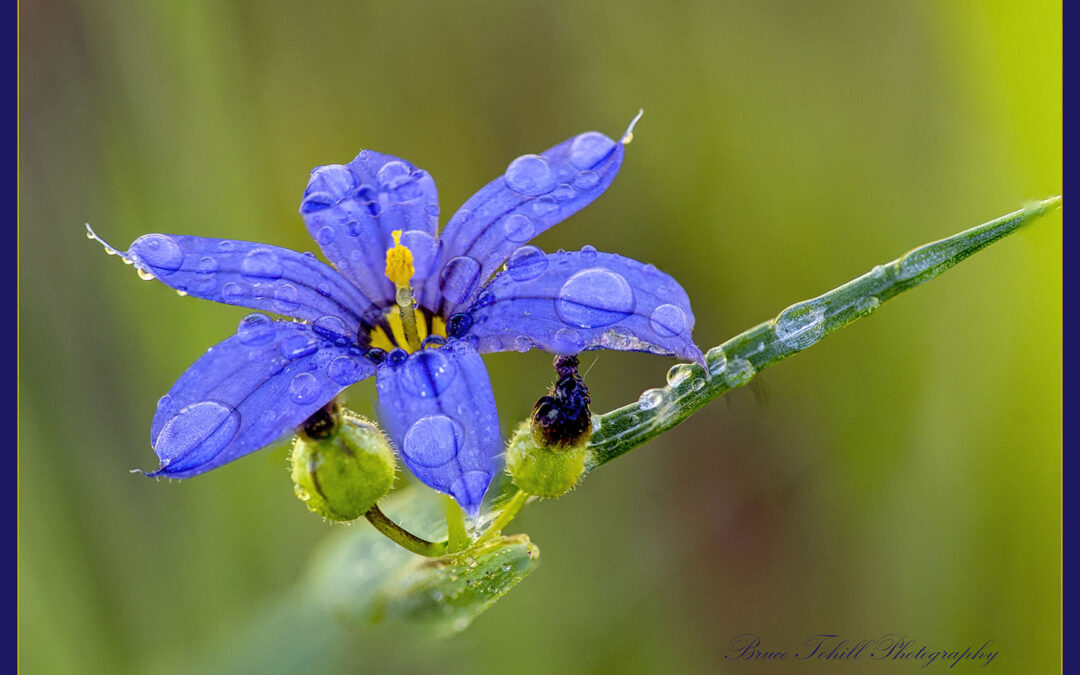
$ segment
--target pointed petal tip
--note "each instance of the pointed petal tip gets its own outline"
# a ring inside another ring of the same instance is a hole
[[[708,367],[702,351],[696,345],[692,344],[687,350],[685,356],[692,362],[699,365],[707,371],[708,371]]]

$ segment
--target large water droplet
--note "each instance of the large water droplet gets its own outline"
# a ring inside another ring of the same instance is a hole
[[[171,237],[161,234],[149,234],[138,238],[132,245],[129,253],[142,263],[152,268],[154,273],[160,276],[166,276],[180,269],[183,262],[184,256],[180,246]]]
[[[688,321],[683,309],[671,304],[664,304],[657,307],[650,315],[650,328],[658,335],[662,337],[673,337],[687,333]]]
[[[615,148],[616,143],[606,136],[598,132],[593,131],[581,134],[572,141],[570,152],[571,163],[578,169],[592,169]]]
[[[774,332],[777,338],[788,346],[797,349],[803,349],[813,344],[822,338],[825,334],[824,311],[822,307],[812,304],[802,304],[789,307],[782,312],[776,320]]]
[[[299,306],[298,293],[297,288],[290,284],[282,284],[274,290],[274,305],[277,310],[284,313],[295,311]]]
[[[544,272],[549,264],[547,255],[541,250],[534,246],[523,246],[515,251],[507,262],[507,269],[510,277],[516,281],[525,281],[535,278]]]
[[[563,321],[582,328],[592,328],[610,325],[628,316],[634,309],[634,294],[628,282],[620,275],[606,268],[597,267],[580,271],[569,278],[559,290],[556,300],[556,312]]]
[[[360,380],[361,378],[362,369],[353,357],[345,356],[339,356],[332,360],[327,367],[327,376],[335,383],[342,386],[346,386]]]
[[[283,268],[278,256],[271,248],[255,248],[248,252],[241,264],[241,274],[246,277],[258,279],[279,279],[283,274]]]
[[[154,449],[163,463],[175,471],[196,467],[214,458],[232,439],[240,425],[240,413],[220,403],[213,401],[203,401],[185,407],[167,422],[156,439]]]
[[[505,173],[505,180],[508,187],[512,190],[522,194],[534,196],[542,195],[551,191],[556,185],[557,176],[546,159],[538,155],[524,155],[514,160],[508,167]]]
[[[413,424],[403,439],[402,450],[405,459],[418,466],[429,468],[439,467],[453,460],[458,454],[464,442],[465,436],[464,430],[458,422],[442,414],[423,416]]]
[[[400,161],[391,161],[382,166],[378,171],[376,175],[376,179],[385,189],[393,189],[410,180],[411,170],[406,164]]]
[[[434,398],[447,389],[452,383],[457,374],[454,362],[441,349],[419,351],[408,358],[401,368],[399,376],[401,384],[404,390],[414,396],[422,398]]]
[[[296,375],[289,384],[289,395],[291,400],[298,405],[305,405],[317,402],[322,390],[322,386],[318,378],[311,373],[305,372]]]
[[[504,220],[503,225],[505,235],[508,240],[515,243],[524,243],[530,240],[534,235],[535,229],[530,218],[521,214],[511,214]]]
[[[716,375],[721,373],[726,370],[728,363],[726,354],[721,347],[717,346],[708,350],[705,355],[705,359],[710,375]]]
[[[669,369],[667,373],[666,378],[668,385],[672,387],[676,387],[683,383],[693,373],[693,367],[687,364],[677,364]]]
[[[481,266],[477,260],[466,256],[459,256],[449,260],[444,267],[440,276],[440,287],[443,293],[443,297],[451,304],[459,304],[465,302],[471,295],[478,283]]]
[[[280,351],[283,356],[288,359],[293,360],[311,355],[318,351],[318,341],[314,336],[308,333],[299,333],[287,337],[281,342]]]
[[[264,345],[273,340],[275,333],[274,321],[264,314],[254,313],[246,316],[239,322],[237,329],[237,335],[239,342],[252,347]]]
[[[665,392],[661,389],[649,389],[642,393],[638,400],[638,407],[642,410],[650,410],[658,407],[664,403],[666,398]]]
[[[336,316],[329,315],[318,318],[312,325],[312,330],[318,335],[340,346],[344,346],[352,341],[350,333],[342,319]]]

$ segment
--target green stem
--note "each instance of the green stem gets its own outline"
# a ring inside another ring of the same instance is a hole
[[[948,238],[924,245],[887,264],[876,266],[868,273],[818,297],[788,307],[775,318],[748,330],[707,352],[705,356],[706,368],[693,364],[678,364],[668,374],[669,386],[645,392],[638,402],[594,418],[594,431],[587,447],[586,471],[591,470],[624,454],[677,425],[707,403],[733,388],[745,385],[761,370],[815,344],[830,333],[873,312],[881,303],[905,291],[928,281],[979,250],[1016,231],[1026,223],[1062,205],[1062,197],[1055,196]]]
[[[447,542],[431,542],[416,536],[406,530],[390,519],[376,505],[364,514],[368,521],[381,533],[404,548],[414,553],[429,557],[438,557],[447,553]]]
[[[444,495],[443,499],[448,535],[447,554],[463,550],[469,546],[470,542],[465,523],[464,514],[457,502],[451,497]]]
[[[482,543],[496,536],[513,520],[523,507],[527,501],[529,495],[523,491],[519,489],[507,503],[500,514],[484,533],[474,542],[474,546]]]

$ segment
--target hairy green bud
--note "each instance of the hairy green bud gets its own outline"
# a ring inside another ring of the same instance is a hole
[[[298,436],[294,444],[291,457],[294,492],[307,505],[308,509],[330,520],[351,521],[363,515],[388,493],[393,483],[396,468],[393,450],[382,432],[372,423],[360,417],[346,415],[333,433],[323,438],[314,438],[304,435]]]
[[[530,422],[525,422],[518,427],[508,445],[506,459],[507,469],[516,485],[527,493],[546,498],[558,497],[573,489],[584,472],[587,438],[571,446],[549,446],[540,435],[535,433]]]

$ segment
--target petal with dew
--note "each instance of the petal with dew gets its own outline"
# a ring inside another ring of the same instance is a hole
[[[412,354],[401,364],[394,366],[384,363],[378,367],[376,379],[381,417],[403,460],[418,479],[430,487],[450,495],[471,515],[475,515],[498,467],[502,444],[495,401],[484,362],[472,346],[465,341],[451,340],[440,348],[430,348]]]
[[[362,150],[350,164],[321,166],[314,169],[303,197],[300,212],[308,229],[326,256],[342,274],[375,301],[386,305],[394,300],[394,286],[384,276],[385,252],[392,244],[391,233],[395,230],[406,232],[405,243],[428,251],[437,245],[436,234],[439,210],[436,184],[428,173],[399,158],[369,150]]]
[[[432,278],[421,298],[421,303],[431,309],[448,315],[469,306],[481,286],[508,259],[512,252],[544,231],[569,217],[599,197],[613,181],[622,163],[625,151],[624,145],[598,132],[590,131],[578,135],[537,155],[524,155],[512,161],[502,175],[473,195],[449,221],[442,235],[443,245],[439,268],[438,289]]]
[[[259,449],[292,432],[344,388],[373,374],[374,366],[354,347],[336,345],[305,324],[272,320],[263,314],[250,315],[240,322],[237,333],[208,350],[178,380],[159,403],[151,428],[151,443],[161,463],[159,470],[148,475],[184,478],[206,472]]]
[[[139,269],[141,274],[150,276],[186,295],[278,314],[308,321],[340,324],[348,335],[355,336],[367,316],[379,313],[371,301],[332,268],[316,259],[313,254],[302,254],[292,250],[260,243],[157,233],[140,236],[123,255]]]
[[[467,313],[472,322],[466,334],[476,338],[479,352],[526,351],[534,347],[561,354],[573,354],[592,349],[638,351],[674,356],[701,363],[703,355],[691,338],[694,319],[686,292],[673,278],[653,267],[615,254],[598,252],[590,246],[579,251],[546,254],[531,245],[515,251],[504,271],[494,277]]]

